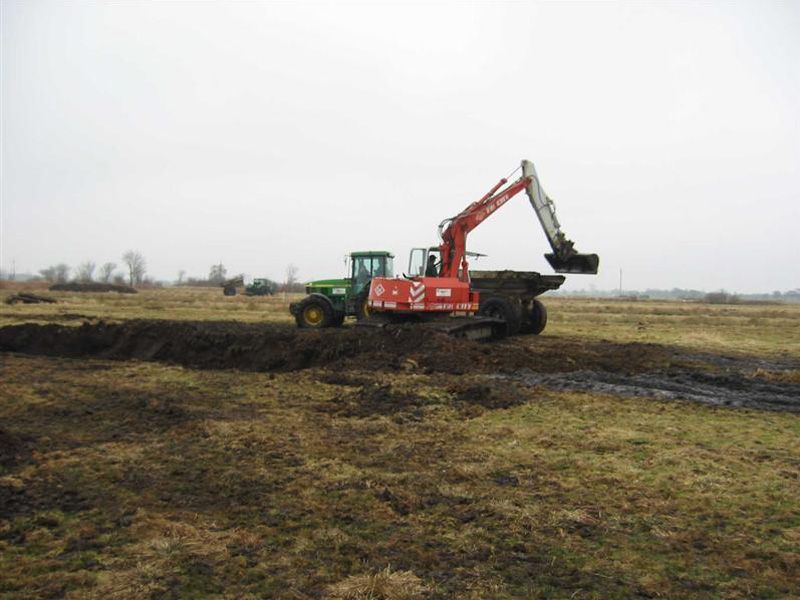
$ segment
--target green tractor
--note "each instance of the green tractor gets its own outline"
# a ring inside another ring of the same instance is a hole
[[[248,296],[253,296],[274,295],[277,290],[277,284],[269,279],[263,278],[255,278],[251,284],[245,286],[243,274],[233,278],[220,283],[223,289],[224,296],[235,296],[237,292],[237,288],[244,286],[244,294]]]
[[[245,286],[245,295],[252,296],[274,295],[277,290],[277,284],[269,279],[263,278],[254,278],[253,283],[249,285]]]
[[[359,320],[366,318],[369,312],[367,299],[371,277],[393,277],[393,255],[385,251],[369,251],[365,252],[352,252],[348,258],[347,278],[331,279],[308,282],[305,289],[308,295],[301,301],[289,305],[290,312],[295,318],[297,325],[302,328],[320,328],[341,326],[346,316],[354,316]]]

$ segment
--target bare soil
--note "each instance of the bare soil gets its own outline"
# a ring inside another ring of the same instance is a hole
[[[680,399],[718,405],[800,412],[800,381],[775,375],[799,368],[796,359],[769,360],[755,357],[690,352],[657,344],[578,340],[567,338],[525,336],[492,343],[451,338],[435,331],[405,326],[377,330],[348,327],[316,331],[302,330],[284,324],[254,324],[234,322],[134,320],[121,323],[88,322],[78,327],[50,324],[24,324],[0,328],[0,350],[52,356],[150,360],[199,368],[283,372],[314,368],[459,374],[483,374],[510,379],[523,384],[567,391],[584,391],[672,400]],[[362,390],[361,408],[374,411],[376,401],[391,411],[407,402],[359,380],[349,384]],[[506,394],[502,400],[493,399],[490,384],[459,391],[467,401],[489,406],[497,402],[514,402]]]
[[[53,291],[84,292],[113,292],[131,294],[137,293],[136,289],[130,286],[104,283],[94,282],[81,283],[77,282],[53,284],[49,289]]]

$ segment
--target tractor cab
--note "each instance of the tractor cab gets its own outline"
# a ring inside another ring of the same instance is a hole
[[[393,260],[394,256],[391,253],[383,251],[368,251],[366,252],[352,252],[348,258],[350,264],[348,271],[352,283],[351,294],[358,295],[365,287],[373,277],[393,277]]]

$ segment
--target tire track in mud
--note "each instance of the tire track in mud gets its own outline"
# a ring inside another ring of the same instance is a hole
[[[770,381],[742,373],[732,373],[716,374],[687,370],[677,372],[659,373],[620,374],[587,370],[551,374],[530,372],[498,376],[505,380],[512,380],[531,386],[542,386],[553,390],[589,392],[620,396],[653,398],[660,400],[685,400],[709,405],[777,411],[800,412],[800,383]]]

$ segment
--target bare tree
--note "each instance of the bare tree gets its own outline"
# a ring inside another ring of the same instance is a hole
[[[186,270],[181,269],[178,273],[177,285],[181,285],[183,282],[186,274]]]
[[[67,281],[69,276],[70,268],[69,266],[63,263],[58,264],[41,270],[40,271],[41,276],[46,280],[52,283],[63,283]]]
[[[77,267],[75,277],[77,281],[85,283],[91,282],[93,280],[93,276],[96,265],[93,261],[87,261],[82,263]]]
[[[139,251],[129,250],[123,254],[122,259],[123,263],[127,266],[129,273],[129,285],[141,284],[144,278],[146,271],[146,262],[143,256]]]
[[[55,269],[54,265],[45,269],[39,271],[40,275],[48,282],[53,283],[56,281]]]
[[[116,263],[110,262],[105,262],[100,268],[98,276],[99,281],[104,283],[108,283],[112,280],[113,273],[116,268]]]
[[[227,274],[227,270],[222,263],[214,265],[210,268],[208,279],[212,284],[221,284],[225,279]]]
[[[63,263],[60,263],[55,266],[56,282],[59,283],[63,283],[67,281],[69,277],[69,273],[71,269],[68,265]]]
[[[298,267],[291,262],[286,268],[284,290],[287,291],[292,291],[293,287],[294,287],[298,280],[297,276],[298,272]]]

